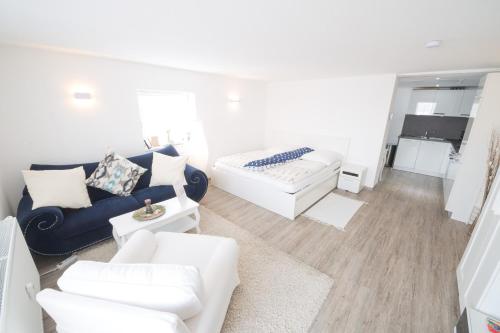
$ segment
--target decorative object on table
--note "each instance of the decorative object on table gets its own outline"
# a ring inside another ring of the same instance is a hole
[[[488,157],[487,166],[487,176],[485,182],[484,190],[481,205],[479,211],[474,219],[473,223],[472,223],[469,231],[470,235],[474,229],[481,212],[483,208],[489,193],[497,172],[499,168],[500,164],[500,133],[494,129],[491,135]]]
[[[181,200],[181,201],[186,199],[187,197],[187,195],[184,188],[184,184],[182,182],[178,182],[173,185],[173,187],[175,192],[178,199]]]
[[[151,199],[147,199],[143,202],[145,202],[145,213],[148,214],[153,214],[154,212],[154,211],[151,205]]]
[[[500,333],[500,321],[495,320],[488,317],[487,322],[488,331],[492,333]]]
[[[165,214],[166,211],[164,206],[157,204],[152,205],[151,203],[151,199],[146,199],[145,202],[145,207],[142,208],[137,210],[133,213],[133,218],[138,221],[142,222],[144,221],[148,221],[159,217]]]
[[[159,137],[157,136],[151,136],[149,139],[149,141],[151,145],[154,149],[154,147],[159,147],[160,145]]]
[[[195,228],[197,233],[200,233],[199,223],[200,221],[200,215],[198,210],[199,204],[191,199],[187,198],[184,202],[180,202],[175,196],[171,198],[160,202],[153,206],[159,205],[163,207],[166,213],[161,216],[153,219],[146,223],[138,222],[134,216],[135,212],[133,211],[111,218],[109,222],[113,227],[113,236],[119,247],[123,246],[134,233],[141,229],[145,229],[159,231],[177,232],[182,233]]]

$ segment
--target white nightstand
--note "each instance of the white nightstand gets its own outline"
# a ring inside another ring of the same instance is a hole
[[[362,166],[348,163],[344,163],[341,167],[339,179],[338,184],[338,188],[351,192],[355,193],[359,193],[362,189],[365,175],[366,171],[366,168]]]

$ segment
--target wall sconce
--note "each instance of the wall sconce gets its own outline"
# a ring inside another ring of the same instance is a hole
[[[91,93],[87,92],[74,92],[73,97],[78,100],[90,100],[92,97]]]
[[[237,95],[229,95],[228,98],[228,109],[232,111],[236,111],[239,109],[240,105],[240,97]]]
[[[94,100],[92,92],[87,88],[81,87],[77,87],[72,90],[72,94],[71,94],[73,102],[74,105],[79,108],[86,108],[91,106],[94,104]]]
[[[236,104],[241,102],[240,97],[235,95],[232,95],[228,97],[228,102],[232,104]]]

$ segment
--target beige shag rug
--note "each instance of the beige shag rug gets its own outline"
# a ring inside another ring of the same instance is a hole
[[[314,320],[329,292],[333,284],[333,280],[328,276],[282,252],[267,245],[264,241],[213,212],[205,207],[201,207],[201,228],[203,234],[218,235],[235,239],[240,247],[240,260],[239,271],[241,283],[234,292],[222,331],[243,333],[248,332],[307,332]],[[79,258],[87,260],[107,261],[116,253],[117,249],[113,240],[109,240],[79,253]]]

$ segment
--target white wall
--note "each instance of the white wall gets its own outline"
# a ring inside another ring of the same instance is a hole
[[[407,113],[410,100],[412,93],[412,88],[404,87],[398,87],[395,92],[394,99],[391,110],[391,114],[392,116],[389,123],[389,131],[387,139],[388,144],[396,145],[398,143],[398,139],[401,134],[405,117]]]
[[[373,187],[376,183],[376,178],[380,155],[384,144],[386,129],[396,78],[395,74],[382,75],[288,82],[269,83],[267,91],[267,130],[268,134],[274,131],[295,131],[303,133],[327,133],[333,136],[350,138],[350,148],[347,161],[360,164],[368,167],[366,186]]]
[[[486,165],[488,157],[488,150],[492,131],[495,129],[500,130],[500,73],[492,73],[487,75],[486,81],[482,94],[479,108],[466,145],[463,150],[460,169],[458,170],[457,175],[446,206],[446,210],[452,212],[452,218],[469,224],[474,207],[482,197],[482,192],[484,187],[486,172]]]
[[[3,182],[1,176],[0,179],[0,220],[9,215],[11,215],[11,211],[8,203],[7,198],[4,192],[3,186]]]
[[[0,131],[3,164],[0,172],[11,209],[15,210],[23,185],[20,170],[28,168],[31,163],[69,163],[97,161],[102,158],[108,147],[125,156],[144,152],[136,93],[136,89],[177,90],[191,91],[196,94],[197,110],[207,141],[208,165],[218,156],[262,147],[264,142],[265,96],[265,83],[257,81],[233,79],[226,77],[93,57],[60,53],[45,50],[0,46],[0,110],[1,114]],[[75,85],[87,85],[93,93],[95,104],[88,108],[77,108],[71,96]],[[240,95],[241,103],[237,108],[228,105],[228,94]]]

